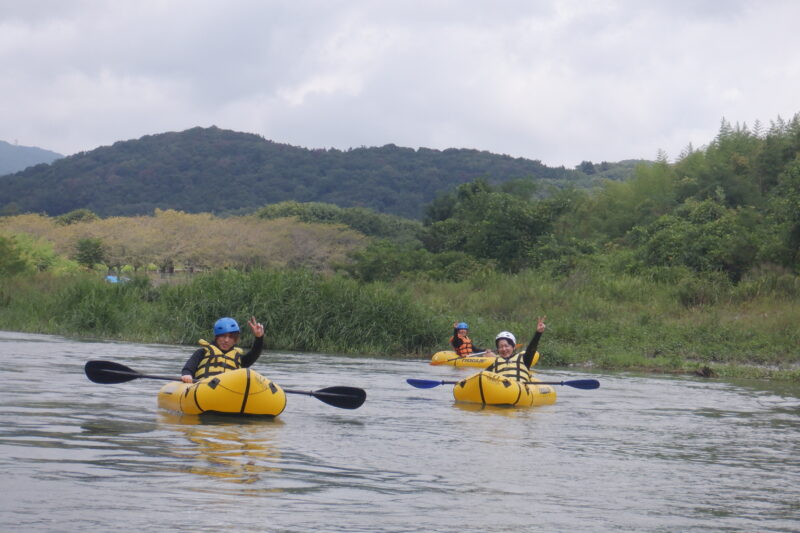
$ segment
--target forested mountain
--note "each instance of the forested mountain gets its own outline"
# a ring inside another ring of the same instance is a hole
[[[593,191],[571,188],[556,189],[544,197],[536,197],[534,187],[538,181],[514,180],[492,183],[482,176],[457,185],[424,205],[424,219],[414,220],[362,207],[341,207],[332,203],[284,201],[250,210],[254,216],[205,217],[165,210],[146,217],[102,217],[84,207],[53,218],[30,214],[0,217],[0,271],[48,270],[54,245],[60,254],[75,256],[79,244],[92,244],[92,259],[80,264],[121,266],[154,265],[163,270],[172,265],[211,270],[220,266],[210,253],[201,253],[216,223],[218,236],[235,237],[239,248],[244,234],[257,240],[274,237],[271,231],[241,229],[267,220],[279,224],[304,224],[333,240],[332,249],[347,248],[348,260],[324,265],[365,281],[421,278],[459,280],[492,271],[514,273],[542,266],[559,276],[584,267],[593,270],[605,264],[612,272],[646,276],[661,280],[687,281],[686,303],[706,301],[705,288],[716,283],[738,283],[762,272],[774,272],[772,283],[800,295],[796,275],[800,270],[800,113],[788,121],[777,119],[766,129],[758,125],[752,129],[723,121],[718,136],[698,151],[689,145],[678,161],[638,165],[632,177],[623,181],[607,180]],[[245,268],[272,263],[258,244],[246,250],[234,267]],[[208,202],[197,201],[207,211],[217,197],[226,198],[246,185],[217,185]],[[285,245],[301,255],[322,245],[308,244],[315,239],[294,236]],[[337,243],[339,230],[356,230],[364,238],[355,245]],[[396,147],[353,150],[371,161],[383,153],[406,152]],[[611,170],[584,161],[582,174]],[[397,160],[387,156],[383,171],[388,173]],[[128,182],[117,174],[114,182],[121,188]],[[263,187],[253,178],[245,190]],[[108,152],[100,150],[90,154],[93,161]],[[286,147],[266,143],[278,154]],[[29,171],[0,179],[21,179]],[[118,148],[138,147],[137,143],[123,143]],[[47,193],[50,181],[36,189]],[[290,154],[308,152],[295,148]],[[60,226],[75,226],[62,232]],[[343,152],[332,152],[345,160]],[[192,191],[189,181],[183,190]],[[191,130],[202,135],[208,130]]]
[[[117,143],[64,158],[49,165],[38,165],[12,175],[1,177],[0,214],[35,212],[56,216],[78,209],[88,209],[101,216],[127,216],[153,213],[154,209],[175,209],[190,213],[242,214],[266,205],[284,201],[323,202],[345,207],[367,207],[376,211],[412,218],[420,218],[424,207],[440,193],[479,177],[494,185],[518,179],[536,183],[541,194],[544,185],[590,187],[606,176],[616,178],[633,173],[633,162],[594,165],[584,161],[577,170],[548,167],[537,161],[469,149],[451,149],[443,150],[402,148],[394,145],[346,150],[328,149],[307,149],[269,141],[257,135],[219,129],[198,127],[181,132],[170,132]]]
[[[35,147],[13,145],[4,141],[0,141],[0,176],[20,171],[31,166],[43,163],[50,163],[63,157],[63,155],[47,150]]]

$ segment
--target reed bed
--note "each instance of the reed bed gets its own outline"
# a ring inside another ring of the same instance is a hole
[[[195,276],[184,283],[153,287],[147,278],[135,278],[128,283],[110,284],[89,275],[19,277],[0,281],[0,325],[2,329],[142,342],[190,344],[211,336],[211,325],[220,316],[233,316],[243,327],[242,346],[253,342],[245,322],[253,315],[266,325],[266,349],[401,357],[428,357],[432,352],[447,349],[453,321],[468,321],[474,342],[483,347],[492,347],[495,333],[510,329],[523,344],[533,336],[537,317],[546,315],[548,327],[540,345],[540,367],[573,367],[660,372],[697,372],[705,375],[765,377],[800,381],[800,288],[796,276],[772,269],[756,272],[735,285],[713,275],[704,278],[678,269],[628,273],[612,269],[613,263],[579,267],[564,276],[541,269],[514,274],[486,273],[458,282],[408,280],[394,284],[362,283],[340,276],[321,275],[304,270],[219,271]]]

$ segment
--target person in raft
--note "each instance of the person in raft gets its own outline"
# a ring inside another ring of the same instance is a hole
[[[195,351],[183,366],[181,380],[189,384],[195,380],[219,374],[229,370],[249,367],[260,357],[263,347],[264,326],[253,317],[247,322],[255,337],[252,348],[246,353],[235,344],[239,341],[240,329],[238,324],[233,318],[225,317],[216,321],[214,328],[215,339],[213,344],[201,339],[199,343],[202,347]]]
[[[458,357],[467,357],[474,353],[486,352],[484,349],[474,346],[470,338],[467,336],[468,332],[468,324],[464,322],[453,323],[454,330],[453,335],[450,339],[450,343]]]
[[[532,379],[530,369],[533,364],[539,341],[546,327],[544,321],[547,317],[538,317],[536,332],[524,352],[515,354],[516,338],[511,332],[503,331],[496,336],[496,345],[498,357],[486,370],[523,382],[528,382]]]

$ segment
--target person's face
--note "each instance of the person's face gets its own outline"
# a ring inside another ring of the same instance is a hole
[[[465,329],[461,329],[457,330],[457,335],[460,337],[465,337],[467,334],[467,330]]]
[[[223,351],[227,351],[234,347],[237,342],[239,337],[239,333],[227,333],[216,336],[216,342],[218,347]]]
[[[514,350],[514,346],[510,342],[505,339],[500,339],[497,344],[497,350],[499,355],[504,358],[508,358],[512,355]]]

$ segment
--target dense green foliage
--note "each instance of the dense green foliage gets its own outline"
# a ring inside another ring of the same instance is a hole
[[[349,253],[350,262],[339,265],[340,270],[359,280],[368,282],[393,280],[401,278],[418,278],[445,281],[454,281],[470,277],[479,273],[494,270],[494,262],[478,260],[462,252],[452,251],[433,253],[413,243],[399,245],[388,241],[375,241],[363,249]]]
[[[22,274],[32,274],[37,272],[46,271],[57,274],[78,271],[78,264],[68,259],[54,250],[52,243],[26,234],[21,234],[8,237],[0,235],[0,278],[16,276]]]
[[[106,258],[106,254],[102,240],[95,238],[84,238],[77,241],[74,258],[79,264],[89,268],[96,264],[105,262]]]
[[[515,179],[533,180],[540,183],[586,187],[596,184],[600,175],[620,170],[624,176],[629,167],[622,163],[590,176],[578,171],[548,167],[537,161],[465,149],[436,150],[421,148],[417,150],[389,145],[377,148],[359,148],[348,150],[311,150],[268,141],[257,135],[234,132],[211,127],[147,136],[63,158],[50,165],[38,165],[16,174],[2,177],[4,194],[0,203],[0,214],[45,213],[54,217],[78,209],[88,209],[103,217],[153,214],[154,209],[173,209],[191,213],[241,214],[269,204],[287,201],[331,203],[342,207],[364,207],[409,218],[419,218],[425,205],[438,193],[478,177],[497,183]]]
[[[259,218],[271,219],[287,217],[295,217],[302,222],[313,223],[342,224],[369,236],[384,239],[390,239],[395,242],[402,243],[412,242],[418,240],[421,224],[417,221],[394,215],[378,213],[370,209],[359,207],[344,208],[331,204],[317,202],[301,203],[293,201],[288,201],[263,207],[255,213]]]
[[[558,193],[544,200],[535,200],[500,191],[494,191],[484,180],[477,180],[471,183],[460,186],[452,200],[452,211],[447,218],[437,220],[430,214],[423,239],[427,250],[434,252],[460,251],[476,258],[491,261],[504,271],[513,272],[535,265],[541,242],[551,234],[557,217],[563,213],[569,204],[564,199],[569,197],[569,193]]]
[[[23,273],[26,270],[27,264],[13,239],[0,236],[0,277],[8,277]]]
[[[702,151],[689,150],[674,165],[662,160],[652,165],[639,165],[632,180],[621,182],[609,181],[595,194],[567,187],[540,198],[522,184],[511,181],[496,187],[479,178],[439,196],[428,206],[420,239],[424,250],[413,250],[419,261],[394,261],[394,268],[378,268],[375,259],[361,250],[351,254],[356,263],[346,270],[364,280],[430,275],[431,254],[460,253],[506,273],[543,266],[565,275],[581,260],[610,250],[629,251],[623,271],[633,273],[651,267],[683,266],[694,272],[722,273],[734,282],[761,265],[774,265],[796,273],[800,272],[800,118],[796,115],[790,122],[778,121],[765,133],[758,135],[743,126],[732,127],[725,121],[714,143]],[[407,244],[384,247],[385,256],[397,258],[410,253]]]
[[[88,209],[77,209],[58,217],[56,217],[56,222],[60,225],[69,225],[84,222],[89,222],[100,219],[97,215]]]

